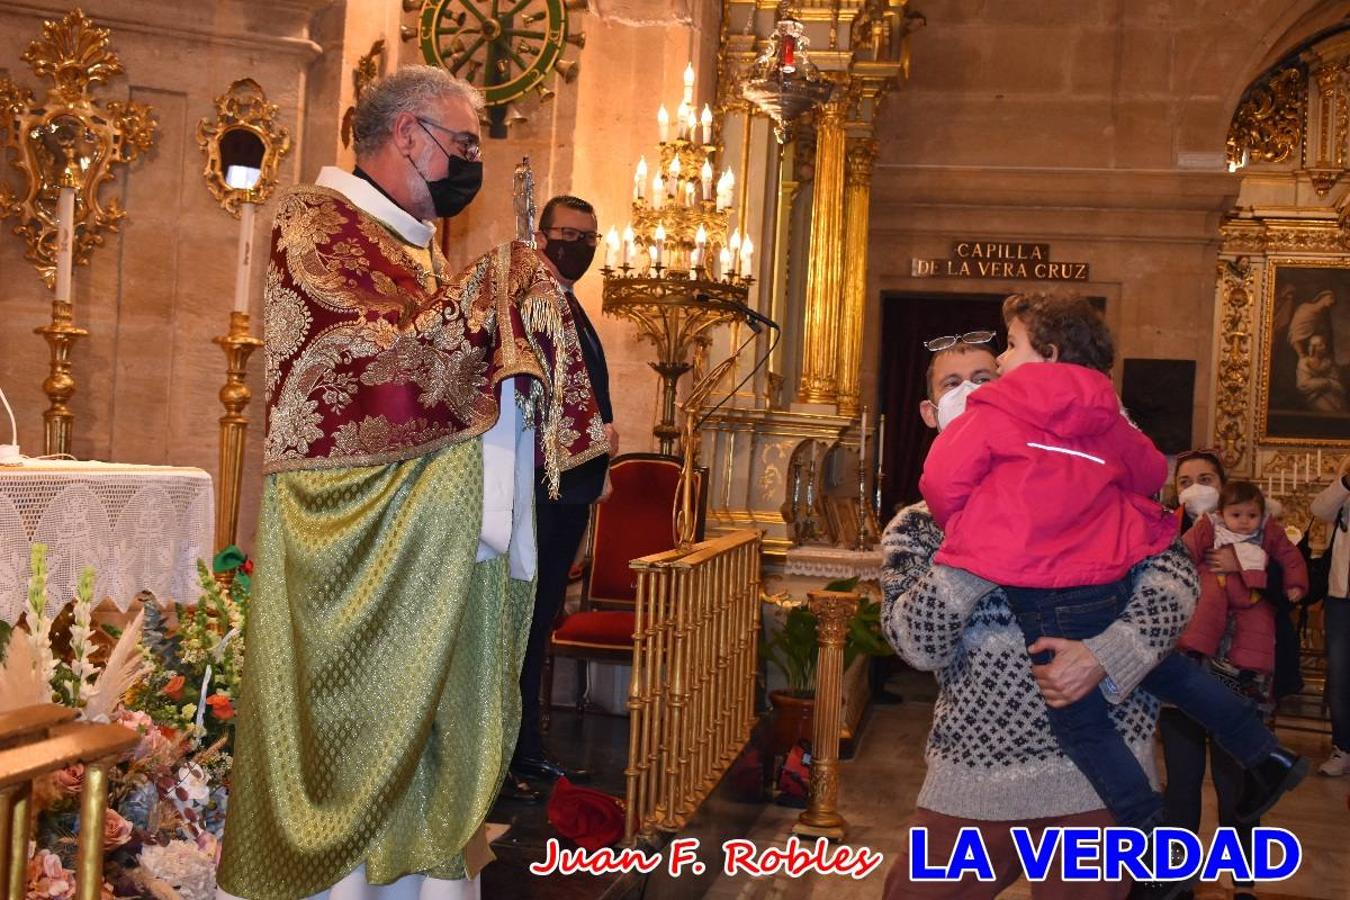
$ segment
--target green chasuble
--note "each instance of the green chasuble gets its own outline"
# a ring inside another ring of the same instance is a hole
[[[326,890],[363,864],[367,882],[386,885],[414,872],[451,880],[467,876],[465,853],[484,821],[510,761],[520,718],[519,676],[533,607],[533,583],[511,578],[507,553],[477,562],[484,512],[483,434],[498,420],[497,385],[514,377],[528,438],[523,447],[551,475],[608,451],[567,304],[534,252],[520,244],[497,249],[458,276],[446,277],[440,253],[419,259],[403,241],[336,191],[310,187],[292,190],[279,204],[266,297],[268,415],[264,486],[225,842],[218,880],[225,892],[251,900],[292,900]]]
[[[519,676],[533,604],[533,584],[509,579],[504,555],[475,564],[481,514],[481,448],[470,440],[403,463],[340,470],[281,473],[267,477],[257,551],[257,595],[249,613],[247,658],[221,884],[234,895],[260,900],[303,897],[326,889],[364,861],[370,883],[388,883],[414,871],[449,879],[465,877],[462,849],[486,817],[511,757],[520,717]]]

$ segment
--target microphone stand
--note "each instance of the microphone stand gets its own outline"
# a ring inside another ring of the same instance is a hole
[[[739,308],[751,322],[752,335],[694,385],[680,407],[682,415],[682,463],[677,490],[678,504],[674,514],[674,528],[678,549],[687,551],[694,543],[697,530],[696,469],[699,452],[699,433],[702,426],[712,414],[722,407],[762,366],[774,349],[781,333],[777,324],[747,306]],[[768,350],[740,383],[703,415],[699,415],[704,402],[734,365],[740,355],[763,329],[755,327],[756,322],[767,324],[774,329],[775,336]]]

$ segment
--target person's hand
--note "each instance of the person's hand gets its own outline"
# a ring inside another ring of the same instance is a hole
[[[1049,663],[1032,667],[1032,673],[1048,706],[1055,708],[1062,708],[1079,700],[1096,688],[1106,675],[1106,671],[1082,641],[1042,636],[1027,649],[1032,655],[1045,651],[1051,651],[1055,656]]]
[[[1286,590],[1286,596],[1290,603],[1296,603],[1304,597],[1305,593],[1302,589],[1296,587]]]
[[[610,448],[609,454],[611,457],[619,455],[619,435],[616,429],[612,423],[605,423],[603,426],[606,440]]]
[[[603,503],[607,501],[611,495],[613,490],[612,482],[608,473],[607,472],[601,494],[596,501],[598,503]]]
[[[1233,574],[1241,571],[1235,552],[1231,545],[1215,549],[1211,549],[1206,552],[1206,563],[1212,572],[1219,574]]]

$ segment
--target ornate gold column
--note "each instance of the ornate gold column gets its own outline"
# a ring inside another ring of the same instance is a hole
[[[849,262],[844,271],[842,313],[839,331],[840,340],[837,367],[838,415],[851,417],[858,415],[860,410],[860,379],[864,322],[867,297],[867,273],[870,188],[873,164],[877,153],[877,140],[870,138],[859,138],[848,142],[844,202],[844,258]]]
[[[800,816],[793,830],[794,834],[843,840],[848,823],[838,811],[838,770],[843,698],[844,646],[850,622],[859,604],[859,594],[830,591],[810,591],[808,595],[811,612],[817,617],[818,653],[808,808]]]
[[[844,269],[844,212],[842,200],[844,194],[846,143],[844,124],[846,97],[837,97],[822,106],[818,120],[815,170],[805,303],[801,376],[797,397],[802,403],[835,403],[837,398],[837,376]]]

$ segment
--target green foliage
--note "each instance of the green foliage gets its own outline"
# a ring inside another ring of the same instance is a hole
[[[814,696],[818,649],[817,618],[804,603],[788,611],[782,630],[761,646],[761,652],[768,663],[774,666],[783,674],[792,695],[799,697]],[[880,604],[863,596],[848,626],[844,649],[844,667],[846,671],[860,655],[885,656],[893,652],[880,631]],[[858,578],[832,582],[824,590],[848,593],[856,589]]]
[[[805,697],[813,695],[817,660],[817,619],[806,606],[802,605],[790,609],[786,616],[783,629],[760,648],[767,661],[778,668],[787,681],[789,690],[794,696]]]

